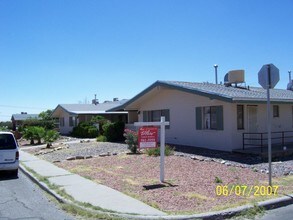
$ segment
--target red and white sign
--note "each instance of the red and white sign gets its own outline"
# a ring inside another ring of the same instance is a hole
[[[139,127],[138,138],[138,146],[140,149],[151,148],[155,148],[157,147],[158,137],[158,128],[156,127],[141,127],[140,129]]]

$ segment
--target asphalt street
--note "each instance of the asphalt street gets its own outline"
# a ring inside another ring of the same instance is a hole
[[[283,207],[279,207],[281,208],[266,211],[266,213],[259,219],[262,220],[274,220],[278,219],[285,220],[292,220],[293,218],[293,204]]]
[[[74,218],[58,208],[53,202],[48,199],[43,191],[31,181],[23,174],[19,171],[19,178],[16,179],[3,172],[0,172],[0,220],[23,220],[27,219],[34,220],[44,220],[73,220]]]

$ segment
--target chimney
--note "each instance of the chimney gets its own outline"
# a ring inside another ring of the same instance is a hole
[[[99,104],[99,100],[96,98],[97,96],[95,93],[95,97],[92,101],[92,104],[96,105]]]
[[[113,98],[113,102],[119,101],[120,100],[116,97],[117,98]]]

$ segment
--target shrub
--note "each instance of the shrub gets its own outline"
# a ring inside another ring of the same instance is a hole
[[[223,183],[222,179],[216,176],[215,179],[215,183]]]
[[[47,148],[50,148],[51,147],[53,142],[59,138],[59,133],[57,131],[53,130],[47,130],[44,137],[44,140],[47,145]]]
[[[9,131],[8,127],[6,126],[0,126],[0,131]]]
[[[100,135],[101,134],[103,134],[103,128],[104,124],[110,123],[110,121],[102,116],[96,116],[91,119],[91,123],[95,125],[98,125]]]
[[[103,135],[106,137],[107,141],[112,142],[120,142],[124,140],[123,132],[125,127],[125,123],[123,122],[116,122],[114,123],[107,123],[103,125]]]
[[[37,140],[39,145],[40,143],[41,145],[41,140],[45,135],[45,129],[43,127],[35,126],[28,126],[30,127],[26,127],[23,131],[23,136],[26,140],[30,140],[30,144],[34,144],[34,141]]]
[[[107,142],[107,138],[103,135],[101,135],[97,137],[97,142]]]
[[[160,147],[156,147],[158,148],[150,148],[146,149],[146,152],[148,156],[160,156]],[[165,145],[165,156],[169,156],[174,154],[174,148],[169,146],[170,145]]]
[[[99,130],[95,126],[88,122],[82,122],[77,125],[79,126],[74,127],[72,132],[71,135],[75,137],[82,138],[96,138],[99,134]]]
[[[125,142],[128,146],[128,148],[131,152],[132,153],[137,153],[138,147],[138,133],[135,131],[129,130],[131,129],[125,129],[124,132]]]

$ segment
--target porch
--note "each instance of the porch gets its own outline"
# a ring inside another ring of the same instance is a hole
[[[237,153],[257,155],[263,157],[268,157],[268,135],[267,131],[262,133],[243,133],[242,136],[242,142],[243,144],[242,149],[234,149],[233,152]],[[282,157],[286,156],[293,155],[293,131],[282,131],[278,132],[272,132],[271,134],[272,152],[272,156],[275,157]]]

